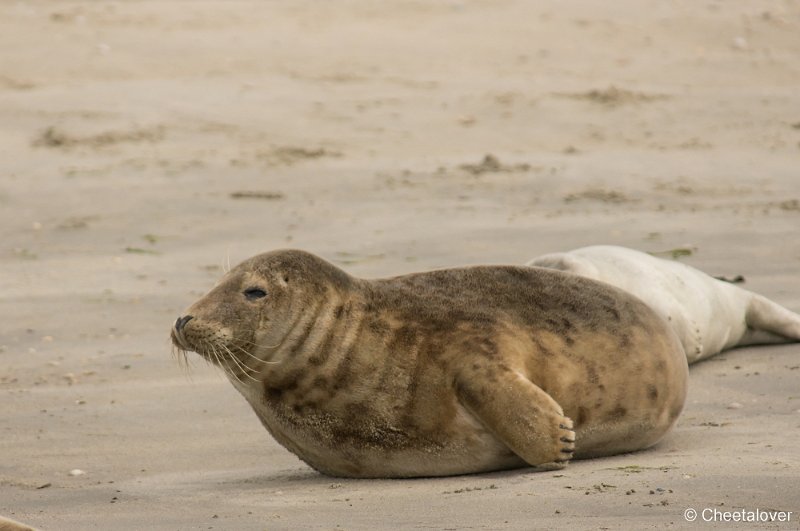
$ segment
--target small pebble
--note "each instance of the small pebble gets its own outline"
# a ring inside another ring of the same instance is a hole
[[[69,471],[68,475],[74,477],[81,476],[85,474],[86,474],[86,472],[80,469],[74,469],[70,471]]]
[[[740,409],[743,407],[742,404],[741,404],[737,402],[731,402],[727,407],[727,409]]]
[[[742,50],[747,50],[749,47],[748,41],[743,37],[742,36],[738,36],[733,39],[733,40],[732,44],[735,49]]]

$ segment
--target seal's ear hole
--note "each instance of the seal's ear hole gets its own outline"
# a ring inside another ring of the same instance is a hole
[[[248,300],[254,300],[266,297],[266,292],[259,288],[248,288],[243,293]]]
[[[284,282],[288,284],[289,280],[289,277],[288,276],[284,276],[283,281],[284,279]]]

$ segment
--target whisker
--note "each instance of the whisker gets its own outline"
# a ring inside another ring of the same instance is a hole
[[[242,340],[236,340],[239,342],[244,344],[261,348],[272,349],[277,348],[283,344],[285,340],[282,340],[277,343],[273,345],[262,345],[254,342],[241,339]]]
[[[193,382],[193,375],[192,371],[194,367],[191,361],[187,356],[185,359],[186,365],[186,369],[185,374],[188,381]]]
[[[226,371],[236,379],[240,383],[243,385],[246,385],[244,380],[240,376],[237,370],[233,367],[226,363],[226,358],[224,353],[220,353],[220,357],[222,361],[226,366]]]
[[[264,361],[259,358],[255,356],[241,347],[237,346],[234,346],[238,351],[244,354],[250,358],[260,363]]]
[[[181,371],[188,380],[192,381],[191,372],[191,366],[187,354],[186,350],[178,347],[173,344],[171,349],[171,353]]]
[[[187,364],[186,351],[177,347],[173,344],[171,348],[171,354],[173,358],[181,369],[185,369]]]
[[[210,359],[210,357],[203,356],[207,363],[218,366],[224,371],[226,369],[222,364],[216,351],[213,346],[214,345],[209,345],[210,349],[210,352],[217,363],[213,363],[213,360]]]
[[[262,360],[253,355],[245,350],[241,347],[236,345],[233,345],[233,349],[234,348],[252,358],[260,363],[267,364],[275,364],[280,363],[280,361],[268,360]]]
[[[238,359],[228,347],[224,344],[220,343],[216,343],[215,346],[219,348],[222,352],[221,356],[223,360],[229,358],[237,368],[246,374],[248,374],[248,371],[253,372],[257,372],[257,371],[244,363],[243,360]]]
[[[233,372],[231,368],[226,365],[228,364],[223,363],[220,356],[217,351],[214,344],[209,344],[211,350],[218,364],[226,374],[234,377],[237,381],[243,385],[245,385],[243,381]]]
[[[248,371],[253,372],[258,372],[246,365],[243,361],[238,359],[230,350],[227,346],[220,344],[218,346],[222,348],[226,352],[230,355],[228,356],[233,362],[242,372],[242,374],[251,380],[259,383],[259,380],[253,377]]]
[[[222,261],[222,269],[224,274],[226,274],[231,271],[230,254],[230,244],[226,249],[226,254]]]
[[[238,345],[232,345],[233,348],[260,363],[267,364],[276,364],[281,362],[279,361],[272,361],[264,360],[255,356],[251,353],[242,347]],[[237,342],[247,345],[261,348],[270,349],[274,349],[279,347],[284,342],[282,341],[273,345],[260,345],[251,341],[241,339]],[[252,368],[253,372],[258,372],[253,369]]]
[[[280,342],[273,344],[275,345],[261,345],[256,343],[248,342],[250,345],[255,346],[262,348],[269,349],[274,349],[280,347],[283,343],[283,341],[278,341]]]

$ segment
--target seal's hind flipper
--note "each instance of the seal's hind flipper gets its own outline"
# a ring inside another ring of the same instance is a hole
[[[510,369],[471,363],[457,378],[455,384],[456,393],[462,405],[493,433],[506,446],[530,465],[548,469],[561,468],[571,459],[575,450],[575,437],[572,420],[564,416],[561,406],[545,392],[519,373]]]
[[[738,345],[800,342],[800,316],[761,295],[753,294],[746,311],[746,323],[748,327],[748,331]]]

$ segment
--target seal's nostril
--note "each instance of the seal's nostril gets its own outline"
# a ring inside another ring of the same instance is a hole
[[[193,317],[194,316],[188,315],[183,317],[179,317],[176,321],[174,326],[175,326],[176,331],[181,332],[182,330],[185,326]]]

